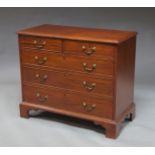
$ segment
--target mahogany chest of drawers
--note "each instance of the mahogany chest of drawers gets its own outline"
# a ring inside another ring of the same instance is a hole
[[[22,102],[20,105],[20,111],[21,117],[29,118],[29,110],[33,109],[36,110],[40,109],[42,110],[92,121],[96,124],[100,125],[105,128],[106,136],[110,138],[116,138],[120,131],[122,122],[126,119],[133,120],[135,113],[135,105],[133,101],[134,91],[134,76],[135,60],[136,38],[136,32],[86,28],[75,27],[54,25],[43,25],[23,30],[18,32],[19,40],[22,91]]]

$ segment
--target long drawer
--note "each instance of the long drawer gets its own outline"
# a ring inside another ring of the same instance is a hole
[[[114,66],[113,62],[109,60],[109,61],[100,61],[93,58],[83,57],[77,57],[77,56],[61,54],[57,53],[41,52],[34,50],[29,50],[25,49],[21,51],[22,64],[37,65],[45,67],[54,68],[65,70],[75,71],[87,73],[92,74],[102,74],[106,75],[113,76]]]
[[[107,118],[112,118],[112,109],[113,107],[111,98],[106,99],[101,97],[88,96],[78,93],[71,93],[68,91],[64,91],[54,88],[33,86],[31,85],[23,85],[23,97],[24,101],[29,102],[35,104],[41,105],[58,109],[62,109],[73,112],[85,114],[93,116],[93,115],[96,116]]]
[[[25,67],[27,66],[23,67],[23,80],[27,82],[37,83],[40,84],[58,87],[68,89],[85,93],[93,93],[101,95],[113,96],[113,88],[112,90],[113,83],[112,79],[104,78],[96,78],[94,77],[81,74],[72,73],[68,72],[61,72],[53,70],[39,69],[31,67]]]

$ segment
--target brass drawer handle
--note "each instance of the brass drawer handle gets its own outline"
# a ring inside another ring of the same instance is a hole
[[[37,75],[36,73],[35,78],[39,80],[40,83],[44,83],[48,78],[48,75],[45,75],[41,77],[38,73]]]
[[[83,81],[83,85],[88,91],[92,91],[96,86],[96,83],[89,84],[85,81]]]
[[[47,95],[43,96],[40,95],[40,93],[36,93],[36,97],[39,102],[46,102],[48,100],[48,96]]]
[[[96,69],[96,64],[94,64],[93,63],[92,68],[90,68],[86,65],[88,64],[84,62],[83,65],[84,70],[87,72],[91,72]]]
[[[94,47],[86,49],[86,47],[84,46],[82,46],[83,51],[86,55],[90,55],[94,53],[95,51],[96,53],[96,47]]]
[[[40,65],[44,64],[47,60],[47,57],[40,58],[37,56],[35,56],[34,59],[36,63]]]
[[[46,41],[41,42],[41,43],[36,40],[34,40],[33,43],[36,48],[41,49],[46,45]]]
[[[83,102],[82,105],[85,110],[89,112],[95,109],[96,108],[96,104],[92,104],[90,105],[85,102]]]

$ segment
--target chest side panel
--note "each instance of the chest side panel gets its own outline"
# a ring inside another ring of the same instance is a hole
[[[135,55],[136,43],[136,39],[135,37],[119,45],[117,53],[117,60],[115,68],[116,69],[115,76],[115,100],[115,119],[119,119],[123,113],[133,105],[134,99],[134,79],[135,61]]]

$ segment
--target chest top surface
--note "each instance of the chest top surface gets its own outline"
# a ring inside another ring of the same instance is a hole
[[[47,37],[63,39],[79,40],[86,41],[93,41],[97,42],[106,43],[118,44],[132,37],[136,36],[137,33],[136,32],[126,31],[115,30],[103,29],[89,28],[85,28],[69,26],[53,25],[45,24],[43,25],[42,25],[25,29],[19,31],[18,34],[23,35],[39,36],[43,37]]]

